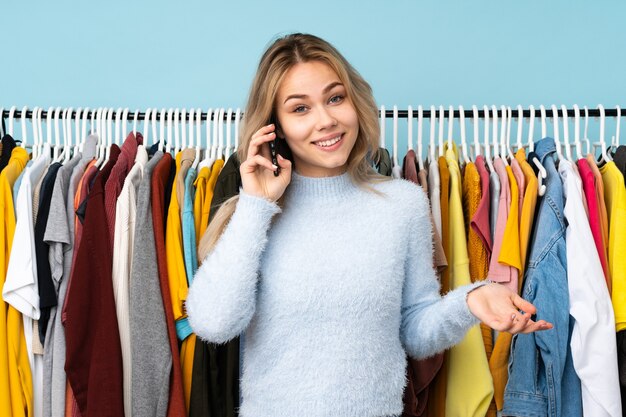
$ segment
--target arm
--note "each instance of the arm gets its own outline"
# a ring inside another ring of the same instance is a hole
[[[253,196],[242,190],[234,213],[214,249],[206,258],[197,272],[189,291],[186,304],[191,327],[198,336],[211,342],[224,343],[238,335],[247,327],[255,311],[256,303],[256,288],[261,255],[265,249],[271,218],[281,210],[277,204],[264,198]]]

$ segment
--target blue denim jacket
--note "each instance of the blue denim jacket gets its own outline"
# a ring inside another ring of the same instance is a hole
[[[553,138],[544,138],[536,144],[535,150],[547,172],[546,193],[538,203],[533,234],[531,239],[528,265],[525,273],[522,296],[537,307],[536,320],[544,319],[554,324],[554,329],[528,334],[518,334],[513,337],[509,362],[509,379],[505,390],[503,414],[513,416],[582,416],[582,405],[580,381],[574,370],[570,347],[570,336],[574,321],[569,314],[566,254],[563,186],[554,162],[555,144]]]

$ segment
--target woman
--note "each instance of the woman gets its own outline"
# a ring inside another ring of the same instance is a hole
[[[549,323],[529,319],[535,307],[501,285],[482,282],[453,290],[442,298],[432,263],[432,241],[428,199],[419,187],[405,180],[390,180],[373,172],[370,163],[379,139],[377,108],[369,85],[333,46],[313,35],[293,34],[277,40],[264,53],[251,89],[239,151],[242,186],[239,196],[224,203],[201,242],[201,264],[186,299],[190,323],[198,337],[221,344],[245,331],[241,417],[312,416],[388,416],[401,414],[407,353],[416,358],[428,357],[461,341],[468,328],[482,321],[496,330],[518,333],[552,328]],[[274,140],[292,155],[291,160],[278,155],[274,166],[269,145]]]

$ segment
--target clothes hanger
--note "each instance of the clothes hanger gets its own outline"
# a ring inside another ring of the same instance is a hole
[[[38,106],[33,108],[31,121],[33,133],[33,143],[31,147],[31,159],[34,160],[37,158],[37,151],[36,149],[39,141],[38,118],[39,111],[40,107]],[[2,113],[2,109],[0,109],[0,118]],[[23,142],[25,148],[27,147]]]
[[[398,160],[398,109],[397,105],[393,105],[393,143],[392,141],[393,146],[393,157],[392,159],[393,163],[392,172],[395,167],[399,167]]]
[[[483,105],[483,109],[485,121],[484,124],[485,129],[484,130],[484,140],[485,156],[485,160],[491,172],[495,172],[491,155],[491,146],[489,142],[490,140],[490,120],[489,109],[487,105]]]
[[[76,136],[74,140],[72,130],[72,120],[73,108],[70,108],[68,112],[67,125],[67,148],[63,151],[65,152],[64,163],[65,165],[69,161],[72,155],[73,145],[72,147],[73,140],[78,141],[78,136]]]
[[[95,112],[96,113],[95,121],[92,112],[92,135],[94,132],[97,136],[96,157],[96,161],[95,166],[99,168],[104,159],[104,155],[103,148],[104,138],[101,131],[101,123],[100,121],[103,110],[102,108],[98,108]],[[94,121],[96,122],[94,126]]]
[[[521,105],[518,105],[517,108],[518,113],[517,120],[518,118],[517,135],[516,139],[517,151],[518,151],[523,148],[522,138],[523,130],[523,109]]]
[[[461,145],[463,161],[465,165],[471,161],[468,155],[468,149],[466,140],[465,119],[465,112],[463,106],[459,106],[460,123],[461,141]]]
[[[59,162],[60,146],[59,121],[60,114],[61,112],[61,108],[57,107],[54,112],[54,126],[55,140],[55,144],[53,150],[53,162]]]
[[[496,158],[500,158],[500,154],[498,138],[498,111],[496,106],[492,104],[491,110],[492,109],[493,130],[492,141],[493,151],[493,155],[494,161]]]
[[[185,122],[188,127],[188,131],[189,145],[190,148],[195,148],[195,143],[196,143],[194,131],[195,129],[195,121],[194,116],[195,114],[199,109],[190,108],[188,121]]]
[[[187,133],[186,135],[187,127],[186,122],[187,112],[186,108],[183,108],[180,113],[180,119],[181,141],[181,149],[187,149]]]
[[[211,132],[211,120],[213,112],[212,108],[209,108],[206,115],[206,139],[205,143],[206,145],[204,149],[204,158],[199,164],[199,169],[206,167],[211,168],[213,162],[211,160],[211,137],[212,139]]]
[[[107,114],[106,123],[107,142],[106,151],[105,164],[109,162],[110,157],[110,153],[111,147],[113,143],[113,117],[114,109],[110,107]]]
[[[430,129],[429,152],[429,163],[435,163],[436,159],[435,152],[435,128],[437,121],[437,116],[435,106],[431,104],[430,111]]]
[[[122,143],[126,139],[127,135],[127,130],[128,120],[129,108],[124,108],[123,113],[122,111],[121,128],[122,132],[121,139]],[[133,135],[136,136],[136,122],[133,128]]]
[[[12,106],[10,109],[9,113],[8,126],[8,133],[12,138],[13,136],[13,128],[14,114],[17,108],[16,106]]]
[[[572,154],[569,139],[569,125],[568,127],[569,121],[566,106],[562,103],[561,108],[563,120],[564,134],[564,142],[566,158],[568,161],[573,162]]]
[[[225,156],[229,157],[230,156],[232,151],[231,140],[232,110],[232,108],[228,108],[226,122],[226,143]]]
[[[137,134],[137,128],[139,112],[139,109],[135,109],[133,117],[133,134],[136,138]],[[145,129],[146,125],[145,120],[145,113],[144,116],[144,129],[143,133],[145,133],[146,138],[148,134],[148,133]],[[124,127],[124,137],[126,132],[125,124]],[[147,140],[143,142],[147,145]]]
[[[163,152],[165,148],[165,153],[170,153],[170,150],[168,145],[166,148],[165,141],[164,131],[165,121],[165,110],[163,107],[160,112],[159,123],[159,133],[160,131],[159,140],[159,147],[158,149]],[[153,123],[156,123],[156,110],[155,108],[155,113],[153,113]]]
[[[509,105],[507,108],[507,124],[506,145],[506,151],[510,162],[514,159],[514,155],[512,151],[512,149],[510,145],[511,141],[511,127],[513,118],[513,114],[512,109]]]
[[[445,118],[444,108],[441,104],[439,107],[439,127],[438,134],[439,132],[438,139],[439,146],[438,151],[438,157],[444,156],[444,151],[443,134]]]
[[[172,137],[172,125],[173,109],[169,107],[167,114],[166,124],[167,126],[167,144],[166,148],[168,152],[169,153],[171,149]],[[174,152],[174,156],[178,155],[178,151],[175,146]]]
[[[81,123],[81,134],[80,138],[81,138],[79,146],[79,151],[82,153],[84,150],[84,146],[87,136],[87,131],[88,117],[90,110],[88,107],[84,110]]]
[[[537,157],[533,156],[531,162],[534,164],[538,171],[538,175],[537,176],[538,182],[537,186],[538,190],[538,195],[541,196],[545,195],[546,189],[544,182],[547,178],[547,172],[545,168],[542,164]],[[534,129],[535,109],[533,105],[529,105],[530,114],[529,123],[528,144],[529,152],[534,152],[534,142],[533,137],[534,133]],[[542,131],[546,131],[545,130],[545,123],[542,123]],[[545,116],[545,107],[543,113]],[[544,132],[543,137],[545,137],[545,132]]]
[[[448,130],[447,145],[447,149],[453,149],[452,143],[453,129],[454,114],[454,110],[453,106],[449,106],[448,111]]]
[[[74,147],[72,153],[73,155],[77,155],[80,150],[81,137],[80,132],[81,134],[81,117],[83,112],[83,108],[79,108],[76,110],[76,114],[74,119],[75,131],[75,135]]]
[[[412,136],[413,132],[413,109],[411,105],[409,105],[407,109],[408,114],[407,121],[407,152],[411,150],[413,150],[413,140]]]
[[[224,117],[225,109],[220,107],[219,116],[218,132],[219,142],[217,152],[218,157],[223,158],[225,161],[227,158],[224,154]]]
[[[181,147],[179,131],[179,123],[180,111],[178,107],[174,111],[174,115],[173,124],[174,134],[175,152],[176,154],[182,150],[183,148]]]
[[[599,103],[598,108],[600,111],[600,142],[602,149],[602,159],[607,163],[613,160],[607,153],[607,148],[605,140],[605,110],[603,105]]]
[[[418,105],[418,128],[417,151],[417,157],[418,167],[420,171],[425,169],[422,155],[423,149],[423,109],[422,105]]]
[[[114,139],[114,143],[119,146],[121,145],[120,136],[121,120],[122,112],[122,108],[117,108],[114,115],[114,130],[115,134]],[[124,139],[123,137],[122,142]]]
[[[384,148],[386,148],[385,129],[386,121],[386,117],[385,106],[381,104],[380,111],[379,121],[380,129],[380,138],[379,147]],[[214,123],[216,122],[215,120]]]
[[[144,114],[143,135],[144,133],[143,141],[147,151],[150,146],[149,144],[150,122],[150,116],[152,111],[151,108],[147,108]],[[136,132],[136,128],[137,116],[139,112],[137,109],[135,112],[133,124],[133,132]],[[154,138],[152,142],[155,142]]]
[[[472,105],[473,118],[472,121],[473,125],[473,129],[474,153],[473,159],[475,162],[477,156],[481,155],[479,140],[479,119],[478,108],[476,105]]]
[[[544,104],[540,105],[541,123],[541,130],[542,134],[541,139],[545,138],[547,137],[546,110]]]
[[[506,146],[506,139],[508,128],[508,115],[506,106],[502,105],[501,108],[501,116],[502,118],[500,136],[500,150],[499,150],[501,158],[503,161],[505,166],[508,166]]]
[[[584,136],[583,140],[585,141],[586,147],[586,154],[590,154],[592,149],[591,141],[588,137],[589,114],[588,108],[585,104],[584,108],[585,116],[585,123]],[[595,146],[594,148],[594,155],[595,153]],[[595,154],[594,156],[594,161],[595,159]]]
[[[2,124],[3,119],[4,109],[3,107],[0,107],[0,139],[1,139],[5,136],[5,132],[3,128],[3,122]]]
[[[27,137],[26,116],[26,115],[28,108],[27,106],[24,106],[21,111],[21,121],[22,135],[20,147],[24,148],[26,147]]]
[[[573,104],[574,113],[574,117],[575,123],[574,121],[575,131],[575,146],[577,159],[579,160],[583,158],[582,152],[582,148],[580,140],[580,110],[577,104]]]
[[[201,160],[201,124],[202,112],[201,108],[197,108],[195,112],[195,124],[193,117],[193,110],[191,111],[190,116],[190,142],[193,135],[194,125],[196,129],[195,142],[195,149],[196,151],[194,161],[192,167],[196,170]]]
[[[236,111],[235,120],[235,146],[234,151],[238,150],[239,144],[239,126],[241,119],[241,109],[237,107]]]
[[[564,159],[562,153],[560,138],[559,131],[559,119],[557,106],[553,104],[551,107],[552,113],[552,117],[554,125],[554,138],[557,157],[557,161],[560,161]]]
[[[616,107],[617,114],[616,119],[616,133],[612,140],[615,149],[616,151],[619,146],[620,125],[621,119],[621,108],[618,104]]]

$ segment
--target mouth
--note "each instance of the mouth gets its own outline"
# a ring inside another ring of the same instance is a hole
[[[334,137],[329,139],[313,142],[313,144],[320,148],[328,150],[334,149],[338,147],[340,143],[343,139],[343,134],[339,134]]]

